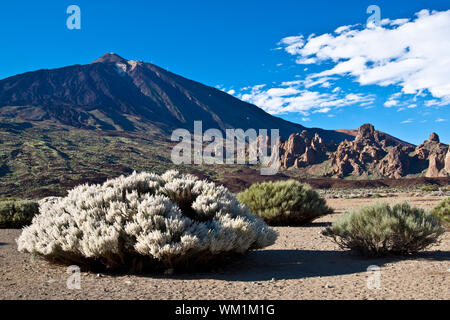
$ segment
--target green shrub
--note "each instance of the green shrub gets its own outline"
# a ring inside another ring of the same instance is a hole
[[[447,197],[447,198],[443,200],[433,209],[432,213],[444,224],[448,227],[450,227],[450,197]]]
[[[39,206],[36,202],[29,200],[15,200],[9,199],[7,200],[0,200],[0,228],[20,228],[31,223],[32,219],[39,211]]]
[[[430,192],[437,191],[439,190],[439,186],[435,185],[425,185],[421,187],[421,190],[425,192]]]
[[[247,205],[252,213],[262,218],[270,225],[299,225],[307,223],[321,216],[332,213],[334,211],[326,205],[326,201],[315,191],[308,185],[300,183],[294,180],[283,181],[259,183],[254,184],[244,191],[238,194],[238,200]]]
[[[337,244],[342,248],[347,248],[355,250],[365,255],[374,256],[379,256],[387,254],[399,254],[404,255],[417,252],[436,242],[438,238],[444,231],[439,221],[431,214],[420,208],[413,208],[406,202],[391,207],[386,203],[379,203],[363,208],[358,211],[347,212],[339,219],[323,232],[324,235],[332,237]]]
[[[0,203],[2,202],[13,201],[17,201],[21,200],[21,199],[13,197],[6,197],[4,198],[0,198]]]

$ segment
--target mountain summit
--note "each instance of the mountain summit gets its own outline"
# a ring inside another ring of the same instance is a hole
[[[114,53],[106,53],[101,57],[92,62],[93,63],[125,63],[129,61],[125,59],[118,55]]]
[[[256,106],[242,101],[219,90],[179,76],[152,64],[139,61],[127,60],[114,53],[108,53],[87,65],[75,65],[57,69],[34,71],[0,80],[0,117],[12,117],[26,121],[48,121],[90,130],[145,131],[151,129],[156,129],[167,133],[176,128],[185,128],[193,131],[194,121],[202,120],[204,129],[215,128],[222,130],[229,128],[279,129],[281,136],[287,137],[292,133],[300,132],[306,129],[310,134],[319,133],[324,140],[342,141],[349,136],[344,133],[319,129],[308,129],[298,124],[292,123],[270,115]]]

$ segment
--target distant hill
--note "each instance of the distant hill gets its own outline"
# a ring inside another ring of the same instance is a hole
[[[229,128],[280,129],[280,135],[286,138],[292,133],[299,132],[305,129],[312,134],[318,132],[325,141],[341,141],[349,137],[345,133],[315,128],[310,129],[294,123],[272,116],[256,106],[242,101],[219,90],[179,76],[152,64],[136,61],[129,61],[115,54],[106,54],[90,64],[70,66],[58,69],[34,71],[10,77],[0,81],[0,117],[19,119],[25,121],[47,121],[90,130],[112,130],[137,132],[152,129],[157,129],[167,133],[176,128],[185,128],[193,131],[194,120],[203,121],[203,129],[216,128],[223,130]]]

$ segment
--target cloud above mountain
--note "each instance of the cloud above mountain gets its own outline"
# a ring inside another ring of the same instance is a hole
[[[399,85],[403,94],[416,94],[426,90],[434,97],[447,104],[450,100],[450,10],[440,12],[434,11],[422,10],[416,14],[415,19],[399,19],[395,20],[383,19],[380,27],[367,27],[359,25],[338,27],[333,34],[310,35],[306,40],[303,35],[283,38],[280,43],[284,45],[285,51],[295,56],[297,64],[306,64],[327,62],[331,63],[332,67],[318,73],[310,75],[310,79],[319,79],[332,76],[351,76],[361,85],[375,84],[380,86]]]
[[[397,92],[389,96],[384,102],[385,108],[398,107],[402,110],[417,108],[416,98],[421,97],[424,101],[423,105],[438,107],[450,104],[450,11],[437,11],[421,10],[411,19],[382,19],[380,26],[360,24],[341,26],[330,33],[306,36],[301,34],[287,37],[280,40],[279,47],[295,58],[296,64],[317,67],[314,72],[306,74],[303,79],[283,82],[277,85],[259,85],[242,89],[237,96],[243,100],[257,105],[272,114],[300,113],[306,116],[312,113],[324,114],[345,106],[358,105],[367,108],[372,108],[377,96],[365,87],[373,86],[385,87],[392,86]],[[352,86],[341,85],[340,81],[352,82]]]
[[[355,93],[345,94],[336,91],[330,93],[307,89],[308,83],[304,81],[295,81],[291,82],[282,83],[279,87],[275,87],[267,89],[265,85],[258,85],[246,90],[249,91],[238,96],[243,100],[261,107],[267,112],[271,114],[283,114],[293,112],[301,113],[306,116],[312,113],[327,113],[332,110],[331,107],[342,107],[357,104],[370,104],[375,99],[373,95],[353,94]]]

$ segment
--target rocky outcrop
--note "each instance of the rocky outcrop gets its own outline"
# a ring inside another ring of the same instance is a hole
[[[445,162],[445,168],[444,168],[446,173],[449,175],[450,175],[450,146],[446,155]]]
[[[425,161],[426,168],[426,177],[433,177],[446,176],[450,174],[445,168],[446,157],[449,149],[448,145],[441,143],[438,135],[434,132],[430,134],[428,141],[427,139],[424,143],[416,147],[415,152],[415,157],[420,161]]]
[[[439,143],[440,141],[439,136],[434,132],[432,132],[429,137],[428,141],[431,143],[434,142]]]
[[[360,127],[356,136],[355,140],[351,141],[345,140],[341,143],[339,145],[335,153],[331,157],[331,166],[330,175],[336,176],[341,178],[348,175],[354,175],[359,176],[370,173],[373,169],[373,165],[383,158],[387,153],[383,148],[385,141],[381,140],[378,133],[371,124],[365,124]]]
[[[325,159],[327,149],[325,144],[321,137],[316,133],[312,138],[307,131],[302,131],[302,133],[292,134],[286,142],[281,142],[280,147],[281,166],[285,168],[293,167],[298,168],[305,167],[319,162]]]
[[[425,142],[417,147],[376,130],[372,124],[364,124],[352,135],[356,138],[352,141],[346,140],[337,145],[325,144],[317,134],[313,137],[309,136],[307,131],[291,135],[287,141],[279,140],[280,160],[282,168],[307,168],[309,173],[319,172],[323,175],[343,178],[351,175],[358,176],[384,177],[397,179],[410,175],[424,174],[428,177],[450,176],[450,153],[449,146],[440,142],[439,136],[433,132]],[[314,164],[324,164],[310,168]]]
[[[363,124],[359,129],[355,139],[355,141],[365,141],[363,140],[372,141],[377,140],[379,139],[378,134],[375,130],[373,125],[369,124]]]
[[[409,158],[405,150],[402,146],[398,145],[390,150],[386,156],[386,157],[382,159],[379,165],[379,171],[381,175],[388,177],[397,179],[407,175],[410,164]]]
[[[442,169],[440,158],[438,154],[434,153],[430,155],[428,160],[429,164],[426,174],[426,177],[437,177],[440,175],[441,167]]]
[[[382,176],[390,178],[400,178],[409,174],[412,167],[414,167],[409,153],[414,152],[414,146],[400,141],[378,131],[370,124],[364,124],[359,128],[354,141],[345,140],[339,144],[336,151],[331,156],[331,168],[328,175],[335,176],[341,178],[351,175],[357,176],[366,175]],[[428,142],[426,147],[417,154],[417,158],[421,157],[427,161],[431,149]],[[435,141],[438,135],[431,137]]]

